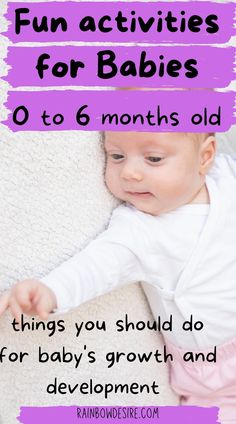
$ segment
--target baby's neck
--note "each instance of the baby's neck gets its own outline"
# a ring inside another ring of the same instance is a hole
[[[189,203],[190,204],[209,204],[210,202],[210,200],[208,190],[205,183],[203,185],[193,198]]]

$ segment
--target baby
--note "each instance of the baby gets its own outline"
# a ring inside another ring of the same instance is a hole
[[[111,193],[124,203],[114,210],[108,228],[80,252],[39,281],[35,280],[26,280],[18,283],[0,299],[0,315],[8,308],[17,320],[21,313],[36,314],[45,320],[51,311],[63,312],[128,282],[143,281],[143,286],[154,315],[160,315],[164,321],[173,316],[173,331],[164,333],[165,342],[175,359],[171,368],[171,383],[173,388],[181,397],[183,405],[216,406],[221,407],[220,417],[223,423],[236,422],[236,286],[235,282],[236,268],[236,161],[226,155],[215,155],[216,143],[214,134],[127,132],[107,132],[105,136],[106,166],[105,178],[106,184]],[[211,351],[217,345],[217,362],[184,362],[182,358],[184,350]],[[192,314],[194,321],[202,321],[204,325],[201,331],[184,331],[181,326]]]

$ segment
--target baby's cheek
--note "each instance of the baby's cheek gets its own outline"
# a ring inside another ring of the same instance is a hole
[[[107,166],[106,166],[104,174],[104,179],[107,186],[108,180],[108,173]]]
[[[171,182],[171,180],[162,184],[162,186],[159,192],[159,197],[163,202],[173,204],[171,203],[175,202],[183,196],[183,192],[185,191],[184,186],[183,184],[176,183],[176,182],[173,178]]]
[[[108,188],[112,194],[116,195],[117,185],[116,180],[117,182],[117,180],[114,170],[110,169],[110,167],[107,167],[105,171],[105,183]]]
[[[109,164],[109,163],[106,164],[105,173],[105,182],[108,186],[109,184],[112,179],[112,177],[113,173],[110,165]]]

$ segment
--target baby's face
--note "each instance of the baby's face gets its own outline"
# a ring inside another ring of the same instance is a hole
[[[117,198],[130,203],[139,210],[154,215],[158,215],[175,209],[187,203],[191,203],[204,184],[204,176],[201,172],[201,151],[199,143],[183,133],[160,133],[138,132],[106,132],[105,139],[105,149],[107,157],[105,179],[107,186],[113,195]]]

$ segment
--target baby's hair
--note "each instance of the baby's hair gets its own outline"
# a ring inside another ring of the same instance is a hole
[[[204,141],[209,137],[215,137],[215,133],[211,132],[213,133],[185,133],[188,137],[194,139],[192,140],[200,141]]]

